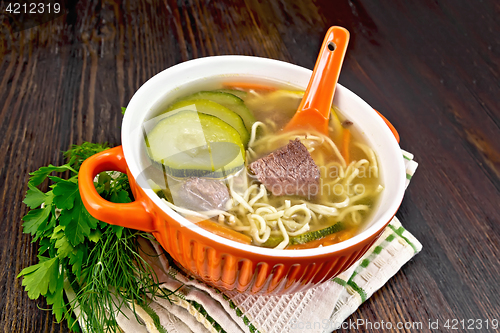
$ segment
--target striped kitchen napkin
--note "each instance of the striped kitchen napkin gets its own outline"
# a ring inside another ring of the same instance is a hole
[[[261,296],[242,294],[235,292],[222,292],[184,274],[171,265],[160,246],[152,243],[144,244],[145,251],[161,254],[154,258],[152,263],[160,281],[165,281],[161,287],[173,293],[169,300],[151,296],[154,300],[148,309],[139,309],[138,314],[144,324],[139,326],[133,314],[122,314],[119,319],[120,328],[127,333],[153,332],[186,333],[190,332],[267,333],[275,333],[310,332],[315,333],[330,332],[340,327],[345,320],[365,301],[380,288],[407,262],[423,248],[419,241],[402,226],[398,219],[394,218],[377,241],[358,262],[353,265],[350,269],[331,280],[307,291],[283,296]],[[407,172],[407,187],[418,165],[413,159],[412,154],[402,150]]]

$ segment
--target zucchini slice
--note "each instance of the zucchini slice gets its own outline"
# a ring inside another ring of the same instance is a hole
[[[218,103],[207,99],[203,99],[194,97],[194,98],[183,99],[176,102],[169,107],[164,113],[168,113],[177,110],[191,110],[214,116],[222,120],[234,128],[239,134],[244,145],[248,143],[250,136],[241,117],[237,113]]]
[[[346,227],[341,222],[337,222],[337,223],[329,227],[322,229],[314,231],[307,232],[303,234],[297,236],[291,237],[290,242],[291,245],[302,244],[318,239],[322,238],[329,235],[341,231]]]
[[[213,91],[216,92],[229,93],[238,97],[243,100],[247,97],[247,92],[243,91],[244,90],[230,89],[218,89]]]
[[[314,231],[307,232],[303,234],[295,236],[290,237],[289,245],[293,245],[302,244],[325,237],[329,235],[340,231],[346,228],[342,222],[337,222],[337,223],[329,227],[322,229]],[[268,247],[275,247],[283,241],[283,237],[279,236],[280,237],[271,237],[261,246]]]
[[[194,111],[178,111],[160,120],[147,134],[147,139],[146,143],[149,157],[156,163],[161,165],[167,174],[177,177],[199,177],[203,176],[217,178],[224,177],[244,167],[245,151],[239,133],[231,126],[217,117]]]
[[[211,101],[219,104],[229,109],[239,115],[242,119],[248,132],[251,132],[251,128],[254,122],[256,121],[254,116],[244,103],[242,99],[237,96],[236,93],[230,93],[219,91],[201,91],[181,99],[180,101],[195,100],[203,99]]]

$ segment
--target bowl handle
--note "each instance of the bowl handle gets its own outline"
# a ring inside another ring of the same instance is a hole
[[[397,131],[393,125],[379,112],[376,110],[375,110],[378,114],[384,121],[391,131],[399,144],[400,141],[400,137]]]
[[[123,173],[127,173],[127,165],[124,156],[122,147],[119,146],[96,154],[85,160],[81,166],[79,173],[79,189],[82,200],[85,206],[91,215],[96,218],[107,223],[147,232],[155,231],[153,215],[148,211],[145,201],[140,199],[130,203],[115,203],[105,200],[100,196],[95,188],[93,180],[98,173],[105,171],[118,171]]]

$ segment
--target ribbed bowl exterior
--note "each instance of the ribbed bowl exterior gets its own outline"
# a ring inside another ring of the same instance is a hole
[[[253,255],[243,256],[239,254],[233,254],[234,249],[219,245],[215,247],[211,244],[205,242],[195,235],[191,235],[190,230],[184,227],[180,228],[169,223],[165,233],[155,235],[158,240],[169,254],[189,273],[208,284],[218,288],[256,294],[283,294],[303,291],[334,277],[346,270],[368,250],[373,241],[342,255],[333,254],[323,258],[305,258],[295,259],[275,257],[268,257]]]
[[[197,225],[186,227],[162,211],[151,207],[150,211],[155,215],[155,221],[156,231],[152,233],[161,245],[186,272],[212,286],[224,290],[235,290],[246,293],[257,294],[279,295],[303,291],[335,277],[346,270],[364,254],[381,234],[381,232],[374,236],[343,250],[320,256],[301,257],[264,255],[224,244],[203,236],[196,232]],[[143,198],[153,206],[141,188],[131,181],[133,191],[135,198]]]

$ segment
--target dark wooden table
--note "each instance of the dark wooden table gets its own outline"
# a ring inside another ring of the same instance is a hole
[[[500,237],[500,8],[498,1],[334,1],[237,0],[231,1],[166,0],[82,1],[67,6],[68,13],[42,25],[15,33],[4,16],[0,36],[0,161],[1,206],[2,229],[0,241],[0,332],[66,332],[67,326],[55,324],[43,301],[30,301],[16,276],[21,269],[36,262],[36,246],[22,231],[20,218],[28,211],[22,200],[27,188],[28,172],[48,164],[63,164],[62,151],[85,140],[120,145],[121,106],[125,106],[136,90],[149,78],[172,65],[194,58],[224,54],[252,55],[277,59],[312,68],[323,36],[330,25],[342,25],[351,32],[351,39],[340,81],[392,121],[402,137],[401,146],[414,154],[420,165],[397,215],[403,223],[423,244],[423,250],[352,315],[351,320],[364,319],[374,322],[423,322],[425,332],[428,321],[500,319],[500,264],[498,260]]]

